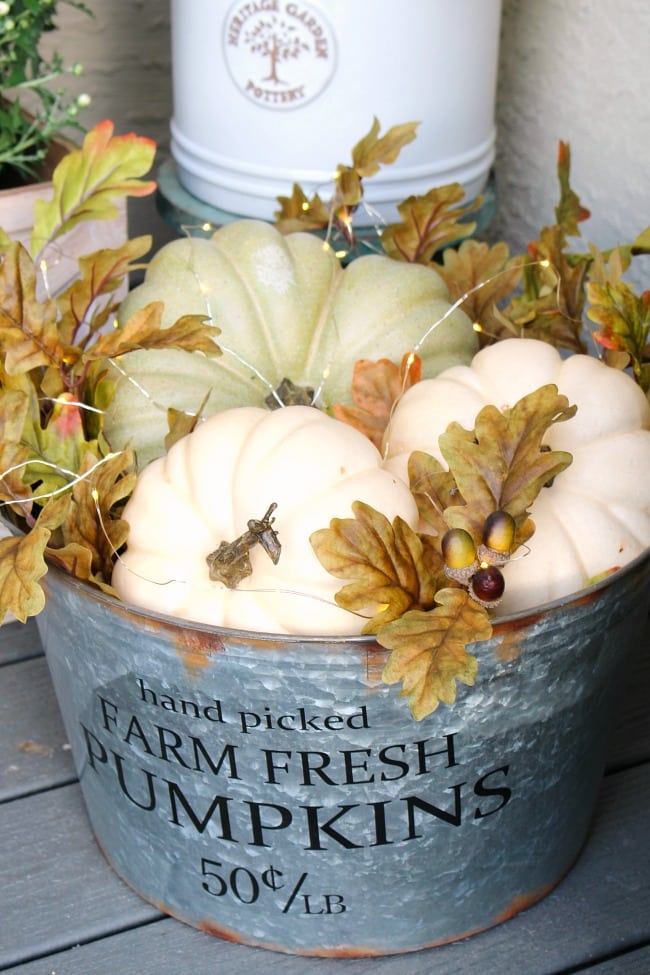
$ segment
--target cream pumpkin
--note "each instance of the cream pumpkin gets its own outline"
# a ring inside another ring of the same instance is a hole
[[[572,355],[564,360],[553,346],[531,339],[510,339],[486,348],[476,355],[470,366],[455,366],[407,391],[396,407],[385,440],[385,467],[405,479],[408,459],[413,450],[427,451],[442,461],[437,438],[453,420],[470,430],[480,409],[488,403],[501,408],[513,405],[523,396],[551,382],[578,408],[574,418],[551,427],[545,440],[551,448],[570,451],[574,462],[541,492],[531,511],[536,528],[526,556],[512,560],[505,568],[506,590],[499,614],[530,608],[579,590],[596,576],[630,561],[650,545],[650,406],[645,395],[629,376],[609,367],[590,355]]]
[[[175,616],[212,624],[272,633],[347,635],[361,633],[365,620],[334,605],[334,596],[342,584],[322,567],[308,541],[314,531],[327,526],[332,517],[350,517],[352,501],[362,499],[391,518],[399,515],[415,527],[418,512],[407,485],[381,467],[381,455],[368,439],[352,428],[309,406],[291,406],[271,412],[248,406],[225,411],[201,423],[195,431],[177,442],[165,457],[156,459],[142,471],[123,515],[130,526],[127,551],[115,565],[112,585],[126,602]],[[282,548],[276,565],[259,543],[250,550],[252,574],[233,589],[210,578],[207,558],[222,541],[232,542],[246,531],[249,519],[261,520],[272,502],[277,505],[273,526]]]
[[[446,285],[432,268],[398,262],[377,254],[359,258],[343,269],[333,252],[312,234],[296,233],[284,237],[271,225],[257,220],[240,220],[220,228],[211,239],[185,238],[168,243],[152,259],[144,282],[132,291],[119,310],[121,322],[151,301],[163,300],[165,326],[188,313],[207,317],[221,332],[214,336],[224,353],[218,358],[174,350],[132,352],[120,359],[115,396],[105,416],[105,432],[114,450],[129,444],[136,449],[139,466],[163,452],[168,406],[194,414],[208,393],[205,415],[236,406],[262,405],[284,379],[319,391],[318,403],[325,408],[351,402],[350,391],[354,363],[359,359],[384,357],[397,362],[415,346],[423,362],[423,376],[433,376],[454,363],[470,361],[478,346],[469,318],[459,308],[451,312]]]

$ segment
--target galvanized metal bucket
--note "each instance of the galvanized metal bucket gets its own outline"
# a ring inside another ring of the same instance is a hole
[[[396,689],[380,683],[385,654],[371,639],[282,638],[210,628],[134,611],[52,569],[45,579],[48,601],[39,626],[94,832],[113,868],[146,899],[201,930],[245,943],[295,953],[348,956],[398,953],[457,939],[500,922],[544,896],[572,866],[586,838],[603,769],[620,678],[646,618],[650,593],[650,552],[577,597],[497,622],[493,638],[472,648],[480,660],[476,686],[459,688],[458,701],[417,724]]]

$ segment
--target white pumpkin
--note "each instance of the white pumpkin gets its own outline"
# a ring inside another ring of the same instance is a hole
[[[350,392],[354,363],[360,359],[389,358],[397,363],[417,345],[425,376],[433,376],[452,364],[470,361],[478,345],[469,318],[459,308],[451,311],[446,284],[432,268],[394,261],[385,256],[371,255],[359,258],[343,269],[331,249],[313,234],[295,233],[284,237],[272,225],[256,220],[239,220],[220,228],[210,239],[184,238],[170,242],[152,258],[144,282],[130,293],[120,309],[121,322],[151,301],[164,301],[164,326],[187,314],[205,315],[221,332],[214,337],[224,352],[218,359],[178,350],[137,351],[121,357],[115,396],[105,415],[105,433],[114,450],[129,445],[136,450],[139,466],[164,452],[168,406],[194,414],[209,392],[203,415],[238,406],[261,406],[284,379],[320,391],[318,403],[325,409],[338,402],[351,404]]]
[[[328,526],[332,517],[351,517],[351,502],[362,499],[392,519],[398,514],[414,527],[417,523],[417,509],[407,485],[382,468],[380,452],[361,433],[311,407],[295,406],[268,412],[251,406],[224,411],[200,424],[194,432],[178,441],[164,458],[156,459],[142,471],[123,515],[131,527],[126,552],[116,564],[112,582],[121,599],[139,606],[195,621],[263,632],[329,635],[360,634],[365,620],[336,606],[333,598],[342,584],[322,567],[308,541],[314,531]],[[232,542],[246,530],[249,519],[261,520],[272,502],[277,505],[273,527],[283,548],[276,566],[260,544],[250,550],[252,574],[233,589],[210,579],[206,558],[223,541]]]
[[[385,440],[385,460],[387,468],[405,479],[408,459],[413,450],[426,451],[442,461],[437,438],[453,420],[472,430],[477,412],[488,403],[503,408],[514,405],[521,397],[551,382],[578,408],[574,418],[551,427],[546,438],[549,448],[570,451],[574,462],[542,490],[531,511],[537,529],[529,544],[530,552],[505,566],[506,592],[499,609],[500,615],[530,608],[580,590],[596,576],[627,563],[650,546],[650,406],[645,395],[629,376],[609,367],[590,355],[572,355],[563,360],[554,347],[533,339],[509,339],[481,350],[469,366],[455,366],[410,388],[396,406]]]

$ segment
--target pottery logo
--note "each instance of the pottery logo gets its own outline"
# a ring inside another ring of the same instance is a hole
[[[282,0],[255,0],[243,3],[239,0],[230,10],[224,27],[224,49],[226,62],[235,84],[249,99],[264,108],[283,110],[297,108],[318,96],[328,84],[334,72],[336,50],[334,34],[321,12],[309,3],[286,2]]]

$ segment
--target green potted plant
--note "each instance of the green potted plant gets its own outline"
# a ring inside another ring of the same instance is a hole
[[[200,929],[250,944],[309,954],[383,954],[431,946],[497,923],[545,895],[572,865],[587,835],[621,676],[648,610],[650,557],[648,368],[649,301],[622,283],[622,268],[648,248],[647,233],[608,254],[569,246],[585,212],[569,183],[569,149],[560,146],[557,218],[523,256],[468,240],[438,256],[437,241],[463,238],[454,187],[404,201],[400,222],[381,233],[386,253],[361,256],[344,268],[322,238],[244,219],[218,230],[212,239],[175,240],[154,257],[143,285],[121,303],[114,301],[116,283],[145,252],[146,240],[86,255],[79,279],[55,299],[38,297],[35,264],[16,241],[0,240],[1,499],[15,533],[0,542],[0,598],[19,619],[37,618],[93,828],[113,867],[144,896]],[[58,200],[76,200],[75,220],[122,192],[147,192],[139,178],[151,161],[152,146],[97,130],[54,180]],[[334,209],[348,228],[359,198],[359,174],[394,154],[392,129],[383,138],[374,127],[356,148]],[[528,577],[521,602],[501,613],[504,581],[516,593],[520,571]],[[591,354],[581,347],[587,321],[597,324]],[[589,548],[580,574],[566,571],[572,556]],[[294,191],[295,210],[306,215],[313,202]],[[598,514],[598,521],[579,523],[581,506]],[[58,210],[41,209],[43,232]]]
[[[52,178],[55,167],[78,142],[85,129],[81,121],[81,112],[90,105],[91,98],[87,93],[69,94],[66,84],[67,79],[80,76],[83,71],[82,63],[67,64],[56,50],[48,54],[43,41],[57,30],[57,12],[64,3],[86,15],[92,15],[90,8],[80,0],[0,0],[0,224],[6,233],[27,245],[34,256],[45,262],[47,286],[53,293],[67,284],[75,275],[77,258],[98,246],[117,246],[126,237],[127,217],[124,201],[120,200],[117,211],[111,219],[103,222],[99,232],[96,224],[87,223],[58,238],[55,246],[46,248],[46,241],[33,237],[33,214],[36,201],[52,199]]]
[[[5,189],[49,178],[61,152],[55,148],[57,144],[65,149],[60,140],[71,129],[82,130],[78,118],[79,110],[89,106],[90,96],[83,94],[72,97],[67,94],[64,84],[66,74],[79,76],[83,69],[79,62],[68,67],[56,51],[50,57],[42,51],[43,37],[55,30],[58,0],[35,2],[31,0],[3,0],[0,4],[0,89],[2,96],[0,107],[0,187]],[[79,0],[59,0],[89,14],[91,10]]]

